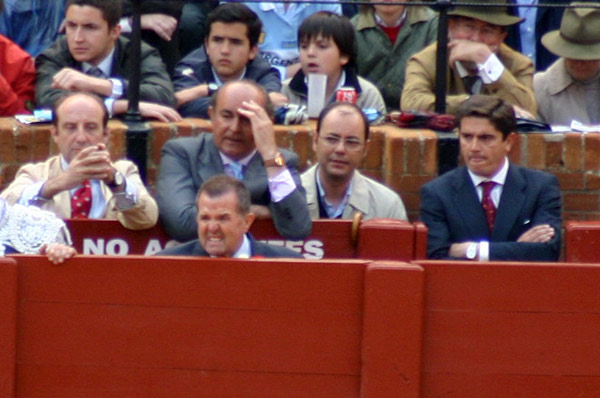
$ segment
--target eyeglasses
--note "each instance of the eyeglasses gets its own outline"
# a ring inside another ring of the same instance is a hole
[[[358,139],[354,138],[349,138],[343,139],[342,137],[335,135],[328,135],[324,136],[318,136],[326,146],[332,148],[336,148],[342,141],[346,150],[351,152],[358,151],[363,147],[364,143]]]

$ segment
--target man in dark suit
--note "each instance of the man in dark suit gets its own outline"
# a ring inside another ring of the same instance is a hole
[[[300,258],[301,254],[283,247],[273,246],[255,241],[247,232],[255,218],[251,210],[250,193],[242,182],[232,177],[225,175],[217,175],[204,182],[198,194],[196,203],[198,216],[197,239],[181,245],[159,252],[158,255],[180,255],[241,258],[262,257],[281,257]]]
[[[424,185],[421,190],[420,219],[428,226],[428,257],[478,260],[557,261],[560,250],[561,202],[558,182],[555,176],[539,171],[524,168],[510,163],[507,157],[515,139],[516,122],[513,109],[498,97],[473,96],[462,104],[459,111],[459,136],[461,152],[465,165],[449,172]]]
[[[287,239],[302,239],[310,233],[312,226],[303,189],[297,172],[298,156],[292,152],[277,148],[272,120],[272,108],[266,91],[255,82],[247,80],[228,82],[216,92],[209,110],[213,133],[202,133],[195,137],[178,138],[167,142],[163,147],[157,189],[160,217],[169,235],[180,241],[193,239],[196,229],[196,217],[195,196],[202,183],[216,174],[228,174],[242,180],[251,193],[252,211],[258,218],[271,218],[280,234]]]
[[[120,0],[68,0],[66,7],[65,26],[66,34],[36,58],[36,102],[39,107],[52,107],[55,101],[68,91],[82,91],[97,94],[103,98],[110,115],[125,113],[128,107],[127,94],[131,73],[129,64],[132,51],[130,40],[120,36],[121,28],[118,22],[121,15],[121,7]],[[143,116],[155,118],[164,121],[180,121],[180,116],[172,107],[174,103],[173,86],[157,51],[144,43],[141,48],[140,103],[139,110]]]

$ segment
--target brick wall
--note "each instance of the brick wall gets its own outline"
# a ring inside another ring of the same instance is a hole
[[[600,219],[600,134],[595,133],[583,134],[576,133],[558,134],[529,133],[519,135],[510,155],[512,161],[525,166],[549,171],[559,178],[563,195],[563,220],[585,220]],[[417,218],[419,204],[419,190],[421,185],[435,177],[438,169],[438,157],[437,134],[427,130],[406,130],[388,126],[381,126],[372,128],[370,145],[362,168],[365,173],[383,182],[401,194],[412,221]],[[19,166],[23,163],[43,160],[50,154],[56,153],[56,147],[52,142],[49,125],[24,126],[10,118],[0,118],[0,189],[4,189],[12,179]],[[151,133],[148,140],[148,180],[150,187],[154,187],[160,161],[160,148],[170,138],[193,135],[210,130],[210,123],[201,119],[187,119],[179,123],[173,124],[151,122]],[[302,126],[277,126],[277,140],[279,145],[298,153],[302,171],[313,163],[314,155],[312,148],[312,126]],[[126,125],[113,119],[109,124],[110,136],[109,148],[115,159],[126,156],[125,139]]]

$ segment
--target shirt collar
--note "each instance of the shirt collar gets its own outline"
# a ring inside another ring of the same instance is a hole
[[[336,218],[342,215],[345,209],[349,202],[350,194],[351,194],[354,182],[354,175],[352,178],[347,188],[345,193],[344,198],[338,207],[336,208],[328,201],[327,201],[324,187],[323,187],[319,172],[319,167],[317,167],[316,172],[316,181],[321,202],[324,206],[328,214],[329,218]]]
[[[247,167],[250,161],[257,151],[255,148],[250,154],[243,158],[236,161],[239,163]],[[237,162],[233,159],[226,155],[220,151],[219,152],[221,159],[224,166],[228,165],[233,162]]]
[[[110,77],[111,73],[113,59],[116,46],[113,46],[111,51],[96,67],[102,71],[106,76]],[[87,73],[89,69],[95,66],[86,62],[82,62],[82,68],[83,72]]]
[[[402,15],[400,17],[393,26],[390,26],[386,25],[376,12],[374,12],[374,16],[376,23],[380,25],[385,27],[392,28],[402,25],[406,20],[407,14],[407,9],[405,8]]]
[[[233,258],[251,258],[252,255],[250,242],[247,236],[247,234],[244,234],[242,243],[239,249],[234,253]]]
[[[496,174],[490,178],[480,176],[474,173],[470,170],[468,170],[469,175],[475,187],[479,186],[482,182],[489,181],[493,181],[499,185],[503,186],[505,182],[509,166],[509,162],[507,157],[504,158],[504,163]]]
[[[220,78],[216,70],[211,65],[211,68],[215,82],[220,88],[224,83]],[[246,67],[245,65],[239,76],[236,80],[240,81],[241,79],[242,81],[246,73]]]

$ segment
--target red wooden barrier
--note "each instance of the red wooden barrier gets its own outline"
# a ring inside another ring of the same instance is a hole
[[[397,220],[378,219],[364,221],[359,226],[358,239],[355,243],[352,238],[352,220],[321,220],[313,221],[313,231],[307,239],[298,241],[284,240],[277,232],[270,220],[258,220],[252,225],[251,232],[255,238],[276,245],[285,246],[303,254],[306,259],[337,258],[357,258],[407,261],[426,258],[426,245],[427,229],[421,222],[413,224]],[[141,254],[151,255],[174,243],[160,225],[148,230],[134,231],[123,228],[117,221],[99,220],[67,220],[74,244],[79,253],[100,255],[104,254],[115,255]]]
[[[422,261],[417,263],[426,270],[423,348],[422,397],[468,398],[483,397],[539,397],[550,398],[600,397],[600,266],[575,264],[467,263]]]
[[[17,310],[17,263],[12,259],[4,258],[0,257],[0,397],[14,397],[15,383],[16,346]]]
[[[60,266],[52,266],[44,257],[17,255],[19,279],[18,319],[16,397],[284,397],[363,397],[394,398],[401,392],[407,397],[418,397],[419,380],[420,326],[423,273],[421,268],[399,263],[369,263],[357,260],[312,262],[287,260],[244,260],[171,258],[79,256]],[[2,377],[10,379],[10,368],[2,363]],[[1,314],[11,304],[3,302]],[[387,341],[398,336],[403,341]]]
[[[565,261],[570,262],[600,263],[600,221],[570,221],[565,224]]]

